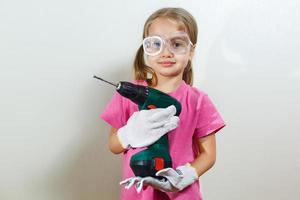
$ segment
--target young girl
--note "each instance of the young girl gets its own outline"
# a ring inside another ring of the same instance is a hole
[[[216,148],[215,133],[225,126],[224,122],[208,96],[204,92],[192,87],[193,76],[192,61],[197,41],[197,25],[192,15],[182,8],[163,8],[153,13],[147,20],[144,26],[143,42],[137,52],[134,64],[135,79],[134,83],[149,86],[171,95],[181,103],[182,109],[180,117],[174,116],[177,109],[173,106],[166,108],[138,111],[137,105],[116,93],[100,117],[112,126],[109,139],[109,146],[111,151],[116,154],[123,154],[123,177],[121,195],[121,199],[131,200],[135,199],[146,200],[172,199],[181,200],[202,200],[198,178],[214,165],[216,158]],[[167,168],[159,171],[156,175],[165,176],[166,180],[160,180],[150,177],[135,177],[129,165],[131,156],[142,150],[147,146],[153,143],[168,132],[170,154],[172,159],[172,168]]]

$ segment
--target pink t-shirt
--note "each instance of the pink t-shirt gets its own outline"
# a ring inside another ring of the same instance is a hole
[[[224,122],[213,104],[207,95],[203,92],[189,85],[182,81],[182,82],[177,90],[169,94],[180,102],[182,106],[182,110],[180,116],[179,115],[180,121],[178,127],[174,130],[168,133],[170,153],[172,160],[173,169],[192,161],[196,158],[197,146],[197,139],[218,131],[225,126]],[[154,189],[149,186],[144,188],[140,194],[136,193],[136,188],[132,187],[128,190],[122,187],[121,192],[121,200],[158,200],[162,199],[181,200],[201,200],[202,198],[198,182],[197,181],[183,190],[178,192],[168,193],[164,193]],[[128,99],[123,97],[116,92],[101,115],[101,118],[113,127],[118,129],[125,125],[130,116],[135,112],[138,111],[138,106]],[[140,148],[138,149],[130,149],[123,153],[123,167],[122,180],[134,176],[129,164],[131,156],[146,148]],[[145,81],[140,82],[138,81],[134,83],[142,85],[148,85]]]

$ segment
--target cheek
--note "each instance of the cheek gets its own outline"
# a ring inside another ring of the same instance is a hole
[[[189,57],[185,56],[181,56],[183,57],[178,57],[177,60],[177,62],[184,66],[185,67],[188,63],[189,59],[190,61]]]
[[[152,56],[144,55],[144,60],[147,66],[151,67],[151,65],[152,67],[154,63],[155,64],[157,60],[157,57],[156,56]]]

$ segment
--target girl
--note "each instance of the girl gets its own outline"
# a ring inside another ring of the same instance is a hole
[[[214,165],[216,158],[216,148],[215,133],[225,126],[224,122],[208,96],[204,92],[192,87],[193,78],[192,61],[197,41],[197,25],[192,15],[182,8],[163,8],[153,13],[145,22],[143,36],[143,42],[137,52],[134,64],[135,84],[147,85],[166,93],[177,99],[182,104],[182,110],[179,118],[175,116],[176,110],[174,106],[163,109],[157,109],[138,111],[137,105],[116,93],[100,117],[112,126],[109,139],[109,146],[111,151],[116,154],[123,153],[123,178],[126,180],[121,182],[122,188],[121,199],[157,200],[161,199],[184,200],[201,200],[202,196],[200,190],[199,177]],[[147,146],[153,143],[168,132],[170,154],[172,158],[172,168],[167,168],[159,171],[156,175],[165,176],[166,180],[160,180],[150,177],[135,177],[129,165],[131,156],[142,150]]]

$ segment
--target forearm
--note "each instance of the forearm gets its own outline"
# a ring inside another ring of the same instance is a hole
[[[109,148],[112,153],[117,154],[123,153],[125,150],[122,146],[117,136],[117,133],[118,129],[112,127],[110,132],[109,141]]]
[[[215,156],[208,153],[201,153],[191,164],[191,166],[195,168],[197,172],[198,176],[200,176],[210,169],[214,164],[215,162]]]
[[[200,176],[210,169],[214,164],[216,160],[216,148],[215,135],[213,134],[210,135],[204,138],[199,139],[199,154],[197,158],[191,163],[191,166],[195,168],[197,172],[198,176]]]

